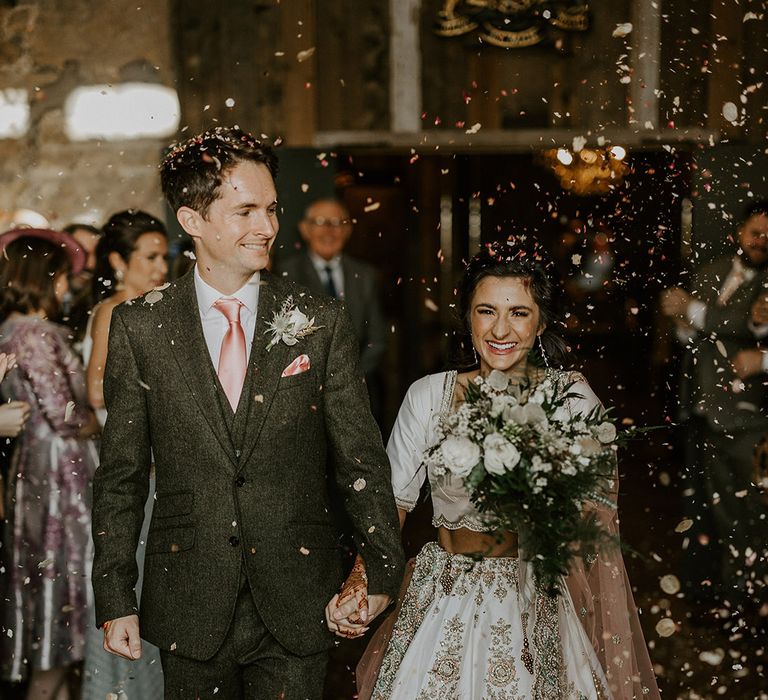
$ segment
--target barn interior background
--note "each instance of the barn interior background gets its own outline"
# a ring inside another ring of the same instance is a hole
[[[658,292],[725,249],[737,215],[752,198],[768,197],[768,87],[768,8],[756,0],[621,0],[582,2],[535,0],[87,0],[0,0],[0,224],[38,214],[57,227],[74,220],[99,225],[110,212],[131,206],[149,210],[172,224],[160,196],[156,164],[170,140],[215,124],[236,124],[280,142],[281,172],[278,183],[283,211],[276,257],[292,253],[300,243],[296,226],[306,204],[320,196],[339,196],[357,221],[349,251],[379,267],[391,341],[384,367],[385,434],[410,381],[451,361],[454,284],[464,260],[484,242],[525,230],[548,242],[566,278],[591,240],[609,240],[615,261],[611,282],[578,304],[569,320],[570,341],[599,396],[635,420],[656,423],[674,420],[677,357],[657,308]],[[764,643],[729,625],[729,611],[707,618],[663,577],[675,574],[685,535],[674,530],[680,519],[679,445],[672,428],[623,456],[622,523],[626,540],[645,555],[628,562],[665,698],[766,697]],[[359,644],[338,651],[327,697],[352,697],[352,672]],[[407,532],[412,550],[428,535],[418,523]]]

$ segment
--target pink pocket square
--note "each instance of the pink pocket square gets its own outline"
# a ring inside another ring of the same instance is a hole
[[[294,376],[307,371],[310,369],[310,360],[307,354],[303,354],[294,359],[282,372],[281,377],[287,377]]]

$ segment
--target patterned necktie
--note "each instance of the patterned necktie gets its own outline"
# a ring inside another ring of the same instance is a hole
[[[222,298],[214,303],[214,307],[225,316],[229,325],[222,342],[217,372],[218,376],[232,409],[236,412],[245,377],[247,368],[247,352],[244,332],[240,320],[240,310],[243,305],[239,300],[232,298]]]
[[[338,299],[338,293],[334,282],[333,275],[333,271],[330,265],[324,267],[325,279],[324,285],[328,295]]]

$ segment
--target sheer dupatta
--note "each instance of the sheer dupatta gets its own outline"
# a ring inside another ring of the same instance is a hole
[[[577,615],[587,634],[609,682],[609,689],[613,700],[661,700],[625,567],[620,545],[618,507],[619,480],[617,463],[613,477],[605,492],[584,504],[585,515],[594,515],[605,532],[614,543],[602,547],[592,561],[574,560],[566,584]],[[572,399],[569,406],[571,415],[587,414],[598,405],[602,411],[602,405],[583,376],[578,373],[567,373],[563,378],[578,398]]]
[[[590,640],[608,680],[612,700],[661,700],[633,597],[620,548],[617,544],[602,548],[592,562],[576,559],[565,581],[576,612]],[[595,514],[607,534],[619,542],[618,512],[615,505],[589,503],[587,508]]]

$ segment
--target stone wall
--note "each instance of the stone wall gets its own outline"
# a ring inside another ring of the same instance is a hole
[[[0,6],[0,89],[21,88],[28,90],[31,110],[29,132],[17,139],[0,139],[0,226],[16,208],[30,208],[46,216],[55,227],[73,220],[99,224],[112,212],[130,206],[144,208],[157,215],[164,214],[156,167],[165,139],[71,142],[64,131],[64,101],[76,86],[135,81],[174,85],[175,73],[172,60],[168,0],[155,0],[145,3],[134,0],[23,0],[12,7]]]

